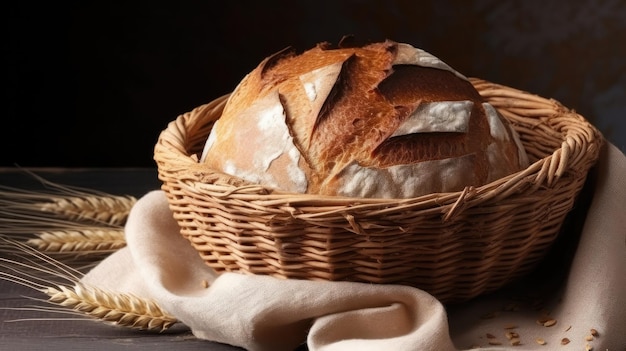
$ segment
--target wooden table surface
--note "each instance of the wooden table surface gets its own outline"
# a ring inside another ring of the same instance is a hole
[[[35,302],[28,297],[43,298],[47,297],[31,289],[0,279],[0,350],[152,350],[191,350],[230,351],[243,349],[227,345],[196,339],[186,327],[179,323],[162,333],[133,330],[123,327],[118,327],[87,319],[77,320],[72,315],[64,315],[22,310]],[[140,197],[147,192],[159,188],[160,184],[155,169],[33,169],[29,170],[49,181],[59,184],[77,186],[104,191],[113,194]],[[42,185],[33,176],[18,168],[0,168],[0,185],[23,189],[42,190]]]

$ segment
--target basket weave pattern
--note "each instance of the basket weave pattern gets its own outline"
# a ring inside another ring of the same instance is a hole
[[[180,116],[162,132],[156,145],[154,155],[163,189],[184,237],[188,239],[206,263],[216,270],[270,275],[285,278],[317,280],[340,280],[411,285],[427,291],[444,302],[462,301],[496,289],[531,270],[542,259],[553,242],[584,183],[589,170],[597,160],[603,139],[599,132],[582,117],[555,101],[478,79],[471,80],[482,96],[506,117],[518,132],[532,164],[526,169],[481,187],[468,187],[461,192],[433,194],[407,199],[364,199],[288,193],[248,182],[207,168],[198,158],[213,124],[220,116],[228,96],[224,96]]]

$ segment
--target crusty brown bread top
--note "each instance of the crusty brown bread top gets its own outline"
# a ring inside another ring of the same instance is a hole
[[[412,197],[434,192],[457,191],[468,185],[478,186],[527,167],[527,158],[516,133],[494,108],[487,104],[467,79],[431,54],[406,44],[389,40],[361,46],[349,46],[342,42],[336,48],[325,42],[301,54],[286,49],[268,57],[243,79],[231,95],[222,115],[209,136],[202,159],[211,167],[254,182],[294,192],[365,197]]]

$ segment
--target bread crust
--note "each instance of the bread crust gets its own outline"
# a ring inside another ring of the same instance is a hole
[[[335,47],[323,43],[299,55],[287,48],[265,59],[240,82],[227,102],[223,114],[213,130],[202,158],[210,167],[253,181],[285,190],[327,195],[393,197],[412,197],[434,192],[458,191],[469,185],[478,186],[526,167],[525,153],[519,149],[515,132],[496,110],[489,106],[466,78],[429,53],[406,44],[388,40],[363,46]]]

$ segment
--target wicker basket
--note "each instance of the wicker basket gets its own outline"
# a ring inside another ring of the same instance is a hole
[[[458,302],[495,290],[530,271],[545,255],[553,242],[585,181],[588,172],[597,160],[603,139],[600,133],[582,117],[555,101],[482,80],[471,79],[479,92],[511,122],[520,135],[531,162],[527,169],[480,187],[469,187],[460,192],[434,194],[408,199],[369,199],[321,196],[282,192],[217,172],[197,161],[213,123],[221,115],[227,95],[180,116],[162,132],[155,147],[155,157],[162,186],[181,231],[208,265],[216,270],[270,275],[284,278],[402,284],[422,288],[444,302]]]

